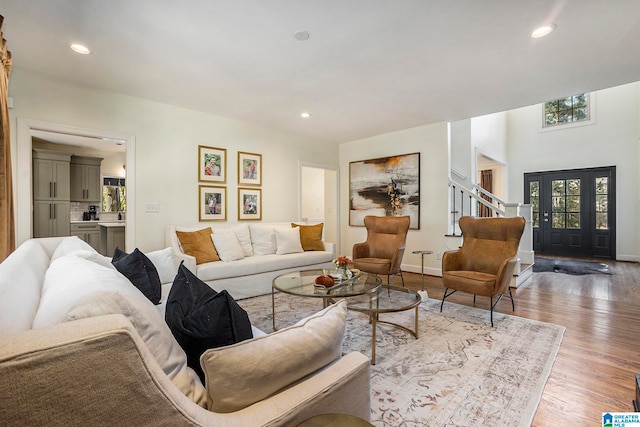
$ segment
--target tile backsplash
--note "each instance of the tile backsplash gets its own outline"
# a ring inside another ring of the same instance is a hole
[[[83,213],[89,210],[90,203],[76,202],[70,202],[70,221],[83,221]],[[102,221],[114,221],[118,219],[118,212],[104,212],[98,211],[97,217]],[[122,220],[125,218],[125,214],[121,213]],[[100,204],[96,205],[98,209],[102,209],[101,208]]]

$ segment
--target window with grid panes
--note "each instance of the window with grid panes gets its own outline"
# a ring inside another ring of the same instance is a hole
[[[540,193],[539,189],[540,183],[539,181],[531,181],[529,184],[529,202],[532,208],[532,213],[533,227],[539,227],[540,215]]]
[[[545,103],[544,108],[544,127],[549,127],[573,123],[581,121],[586,121],[590,119],[589,98],[589,94],[585,93],[550,101]]]
[[[608,214],[609,186],[608,177],[597,177],[595,181],[596,212],[596,229],[601,230],[605,230],[609,228],[608,223]]]
[[[552,180],[552,228],[565,228],[580,229],[580,205],[581,183],[581,179]]]

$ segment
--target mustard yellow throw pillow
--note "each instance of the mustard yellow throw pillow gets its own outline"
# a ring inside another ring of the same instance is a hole
[[[315,225],[302,225],[291,223],[292,227],[300,227],[300,239],[302,247],[304,251],[324,251],[325,249],[322,240],[323,222]]]
[[[183,251],[186,255],[195,256],[197,265],[204,263],[215,261],[221,261],[216,251],[211,236],[212,232],[211,227],[192,232],[175,231]]]

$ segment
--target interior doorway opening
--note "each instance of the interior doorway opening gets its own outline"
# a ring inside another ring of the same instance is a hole
[[[300,191],[299,220],[303,222],[316,223],[320,222],[324,223],[323,232],[325,241],[335,243],[337,248],[339,248],[339,242],[338,173],[337,167],[301,162],[299,169],[299,185]]]
[[[506,174],[505,170],[506,166],[502,163],[487,156],[477,151],[476,156],[476,170],[475,185],[488,193],[480,192],[479,196],[498,207],[503,208],[504,195],[506,192],[506,186],[505,182]],[[478,203],[478,208],[477,215],[481,217],[490,217],[495,215],[494,211],[487,207]]]
[[[122,141],[126,148],[125,163],[122,168],[126,168],[126,175],[129,182],[135,182],[135,139],[133,135],[109,131],[85,128],[55,123],[34,119],[17,117],[17,126],[16,175],[15,184],[16,246],[33,237],[32,217],[33,205],[32,154],[34,133],[38,134],[47,133],[61,135],[66,135],[70,138],[77,137],[98,141]],[[126,249],[135,247],[135,187],[131,186],[127,190],[127,201],[128,207],[125,219],[126,230],[125,245]]]

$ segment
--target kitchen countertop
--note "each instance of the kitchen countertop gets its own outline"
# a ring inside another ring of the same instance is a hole
[[[103,226],[114,227],[124,227],[125,225],[125,220],[85,220],[71,220],[70,223],[73,224],[95,224]]]

